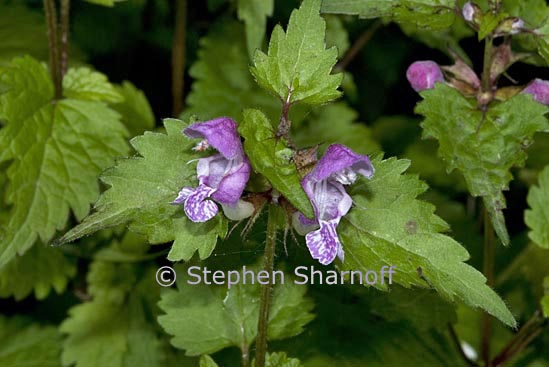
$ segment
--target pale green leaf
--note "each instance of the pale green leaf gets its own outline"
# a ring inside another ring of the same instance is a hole
[[[154,320],[155,313],[154,304],[159,296],[159,288],[154,279],[155,268],[149,268],[145,271],[140,271],[136,265],[122,264],[94,261],[88,277],[89,288],[92,300],[73,307],[69,311],[69,317],[60,325],[60,331],[67,335],[63,347],[62,361],[64,366],[89,367],[101,366],[122,367],[161,367],[165,358],[164,347],[155,327]]]
[[[539,186],[534,186],[530,188],[527,199],[530,209],[525,211],[525,221],[530,229],[529,233],[529,237],[531,240],[542,248],[549,249],[549,166],[546,166],[544,170],[540,173],[538,178],[539,182]]]
[[[187,164],[198,156],[192,149],[193,141],[181,134],[186,124],[180,120],[166,119],[164,122],[167,134],[150,132],[132,139],[131,143],[140,156],[119,161],[117,165],[104,173],[101,178],[110,187],[101,197],[96,205],[96,211],[58,240],[58,243],[70,242],[105,228],[127,223],[132,231],[142,234],[153,244],[164,243],[174,241],[169,257],[172,261],[189,260],[197,249],[202,259],[208,257],[214,249],[218,236],[223,237],[227,230],[227,223],[221,215],[203,224],[190,222],[186,217],[181,206],[170,204],[184,186],[196,186],[196,171],[193,164]],[[196,235],[200,240],[188,241]]]
[[[41,326],[37,325],[18,317],[8,318],[0,314],[0,365],[3,367],[61,367],[60,357],[61,347],[59,334],[55,328],[50,326]]]
[[[218,367],[218,364],[208,355],[202,355],[199,362],[199,367]]]
[[[96,101],[102,101],[112,103],[121,103],[124,99],[122,95],[117,91],[113,85],[109,83],[106,76],[98,72],[92,70],[88,68],[82,67],[83,68],[70,69],[64,77],[63,80],[63,92],[65,97],[69,98]]]
[[[295,164],[292,160],[292,151],[288,148],[283,139],[276,137],[271,124],[263,112],[255,109],[246,109],[244,112],[244,117],[242,122],[239,126],[239,132],[244,138],[244,148],[254,170],[266,177],[275,189],[279,191],[292,205],[306,216],[312,219],[313,215],[312,207],[309,200],[301,186],[301,179]]]
[[[254,64],[250,69],[260,86],[276,95],[285,103],[294,103],[300,101],[310,104],[321,104],[339,97],[341,94],[337,89],[341,83],[343,74],[331,75],[331,71],[336,62],[338,50],[334,47],[325,49],[325,22],[319,14],[320,0],[304,0],[300,8],[292,12],[286,33],[279,24],[272,33],[267,54],[259,50],[255,53]]]
[[[36,298],[40,300],[46,298],[52,290],[59,294],[65,291],[69,279],[73,277],[76,273],[76,261],[63,254],[60,250],[38,243],[23,255],[15,257],[0,271],[0,297],[4,298],[12,296],[17,300],[21,300],[33,292]]]
[[[267,17],[272,16],[274,5],[274,0],[237,0],[237,14],[239,19],[245,23],[246,29],[246,35],[248,52],[251,59],[257,49],[261,49],[266,31],[266,25]]]
[[[299,360],[294,358],[290,358],[283,352],[277,352],[275,353],[267,353],[265,360],[265,366],[268,367],[304,367]],[[255,366],[255,359],[252,363],[252,366]]]
[[[8,92],[0,95],[0,118],[7,123],[0,131],[0,146],[6,147],[0,152],[0,162],[8,162],[7,174],[9,183],[5,198],[7,204],[11,205],[10,216],[7,222],[2,224],[3,238],[0,244],[0,268],[4,266],[17,254],[21,255],[31,247],[38,238],[45,243],[51,240],[56,231],[65,227],[71,208],[77,219],[81,219],[89,212],[90,204],[99,196],[99,186],[96,179],[100,172],[112,164],[115,157],[125,154],[129,150],[125,138],[127,131],[119,120],[119,115],[101,102],[91,100],[65,99],[52,103],[53,87],[45,67],[30,57],[13,60],[10,67],[0,71],[0,82],[11,87]]]
[[[256,337],[259,311],[259,301],[260,285],[241,282],[228,288],[211,286],[201,283],[191,285],[184,281],[182,272],[178,272],[178,290],[169,290],[162,295],[159,306],[166,313],[157,319],[167,333],[173,336],[172,345],[185,351],[189,356],[211,353],[233,346],[243,348],[249,347]],[[305,296],[306,287],[295,284],[290,276],[286,276],[285,284],[275,284],[269,318],[268,337],[270,341],[295,336],[302,332],[305,325],[312,320],[313,316],[310,312],[313,307],[312,301]],[[241,270],[239,279],[244,279]]]
[[[434,206],[415,198],[426,190],[427,186],[414,175],[402,174],[409,166],[409,161],[392,159],[382,160],[375,158],[372,162],[376,171],[372,179],[353,186],[350,190],[355,206],[348,215],[344,217],[338,229],[345,252],[345,260],[341,267],[346,270],[357,270],[380,269],[384,266],[396,266],[392,281],[406,287],[416,286],[434,288],[445,298],[451,301],[460,300],[473,307],[480,307],[511,327],[516,325],[515,319],[505,304],[492,289],[485,284],[486,278],[472,267],[464,263],[469,257],[468,252],[454,240],[440,232],[448,230],[447,224],[434,213]],[[386,281],[383,285],[378,281],[375,286],[383,289],[388,286]]]
[[[118,112],[122,116],[121,120],[128,129],[133,137],[134,136],[141,134],[145,131],[153,129],[155,125],[155,118],[151,107],[144,93],[138,89],[129,81],[125,81],[119,86],[114,86],[115,90],[124,98],[122,102],[112,104],[111,107]]]
[[[326,13],[358,15],[363,18],[375,18],[388,17],[396,22],[413,23],[419,27],[423,27],[435,29],[442,29],[447,28],[453,24],[455,17],[456,0],[324,0],[322,4],[322,12]]]
[[[530,95],[518,95],[505,102],[497,104],[490,108],[484,119],[482,112],[476,106],[476,101],[464,98],[457,90],[439,83],[435,89],[422,92],[424,99],[416,108],[416,112],[426,117],[422,124],[424,138],[436,138],[439,143],[439,156],[446,162],[449,172],[457,168],[463,175],[470,193],[474,196],[481,196],[489,213],[496,232],[505,246],[510,242],[503,214],[506,204],[502,191],[508,189],[508,185],[512,178],[510,171],[512,167],[523,166],[526,159],[525,149],[531,144],[535,131],[547,130],[548,124],[545,115],[547,108],[533,100]]]

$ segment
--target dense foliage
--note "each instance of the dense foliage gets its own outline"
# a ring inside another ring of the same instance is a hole
[[[549,366],[549,122],[549,6],[545,0],[263,0],[0,0],[0,366],[152,367],[171,366],[313,367],[336,366]],[[278,272],[285,282],[188,283],[191,272],[199,267],[245,280],[246,272]],[[318,269],[316,281],[299,282],[299,269]],[[174,270],[178,278],[164,284],[162,269]],[[364,285],[353,282],[356,273],[366,274]],[[369,271],[378,272],[374,281],[368,282]]]

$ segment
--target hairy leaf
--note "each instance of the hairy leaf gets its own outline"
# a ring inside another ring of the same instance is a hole
[[[99,261],[94,261],[88,275],[89,289],[92,300],[73,307],[69,311],[69,317],[60,325],[60,331],[67,335],[63,348],[62,360],[64,366],[88,367],[97,366],[128,367],[148,367],[163,366],[164,354],[162,343],[157,333],[151,316],[155,315],[154,304],[159,296],[159,288],[154,279],[155,269],[149,268],[139,276],[139,270],[137,265],[111,263]]]
[[[267,54],[259,50],[255,53],[254,64],[250,69],[260,86],[276,95],[285,103],[294,103],[300,101],[310,104],[321,104],[339,97],[341,93],[337,90],[342,81],[343,73],[331,75],[331,71],[336,62],[337,54],[336,47],[325,50],[325,22],[319,14],[321,0],[304,0],[300,8],[292,12],[286,33],[279,24],[272,33]]]
[[[251,345],[256,336],[259,313],[259,302],[260,285],[256,282],[254,284],[241,282],[229,288],[209,286],[203,283],[192,285],[180,280],[184,277],[181,273],[178,279],[178,290],[170,290],[163,294],[159,306],[166,313],[157,319],[167,333],[174,336],[171,342],[175,347],[185,350],[187,355],[191,356],[215,352],[230,346],[245,348]],[[268,339],[274,340],[292,337],[302,332],[305,325],[312,320],[313,316],[310,312],[313,307],[312,301],[305,296],[306,287],[294,284],[290,277],[286,276],[285,284],[275,284],[269,318]],[[239,279],[245,279],[241,270]]]
[[[266,23],[267,17],[272,15],[274,6],[274,0],[238,0],[237,5],[237,15],[240,20],[244,21],[246,28],[246,35],[248,52],[251,59],[257,49],[261,49],[266,31]]]
[[[452,25],[455,19],[455,15],[454,10],[456,6],[456,0],[324,0],[322,4],[322,12],[327,13],[358,15],[363,18],[373,18],[388,17],[397,22],[412,23],[420,27],[424,27],[436,29],[443,29]]]
[[[50,326],[45,327],[33,324],[26,320],[18,317],[10,318],[0,315],[0,365],[6,367],[60,367],[61,365],[59,356],[61,349],[59,334],[55,328]]]
[[[276,190],[277,190],[294,205],[294,207],[310,218],[314,216],[310,202],[303,189],[300,183],[300,177],[295,164],[292,160],[292,152],[287,146],[282,138],[276,138],[273,128],[267,117],[261,111],[254,109],[246,109],[244,112],[244,117],[242,122],[239,126],[239,132],[244,138],[244,148],[250,160],[253,169],[266,177]]]
[[[88,68],[82,67],[84,68],[70,69],[64,77],[63,82],[63,92],[65,97],[69,98],[96,101],[103,101],[111,103],[121,103],[124,99],[122,95],[117,91],[113,85],[109,83],[105,75],[94,71]]]
[[[0,81],[11,89],[0,96],[0,118],[7,123],[0,131],[0,146],[6,147],[0,153],[0,163],[8,162],[7,174],[9,183],[5,198],[7,203],[12,206],[8,222],[1,225],[4,235],[0,244],[0,269],[4,266],[17,254],[24,254],[39,238],[46,243],[51,240],[56,231],[65,228],[70,209],[79,220],[89,212],[90,204],[98,198],[99,188],[96,179],[100,172],[113,163],[113,158],[124,154],[129,150],[125,138],[127,131],[119,120],[119,115],[98,99],[109,100],[112,96],[99,91],[90,98],[86,88],[82,89],[72,83],[67,90],[79,98],[68,98],[52,103],[53,85],[44,66],[30,57],[13,60],[10,67],[0,71]]]
[[[531,240],[542,248],[549,249],[549,166],[546,167],[539,175],[539,186],[534,186],[530,188],[527,199],[530,209],[525,211],[525,221],[530,229],[529,236]]]
[[[502,191],[508,189],[508,185],[512,178],[510,171],[512,167],[524,165],[526,158],[525,149],[531,144],[534,132],[548,129],[548,123],[544,115],[547,111],[546,107],[534,101],[530,95],[519,95],[490,108],[484,119],[482,112],[477,109],[475,101],[467,99],[454,89],[439,83],[435,89],[422,92],[424,99],[416,108],[416,112],[426,117],[422,124],[424,138],[436,138],[439,143],[439,156],[446,162],[449,172],[457,168],[463,175],[471,195],[482,197],[498,236],[506,246],[509,242],[509,236],[507,232],[503,213],[506,203]]]
[[[201,259],[208,257],[214,249],[218,236],[224,236],[227,230],[227,223],[220,215],[205,224],[191,223],[186,217],[181,206],[170,204],[184,186],[196,186],[196,172],[194,166],[187,163],[198,156],[192,151],[193,141],[181,134],[186,124],[180,120],[166,119],[164,123],[167,134],[148,132],[131,140],[131,144],[140,156],[119,161],[117,165],[104,173],[100,179],[111,187],[101,196],[96,205],[95,212],[59,239],[58,244],[70,242],[99,230],[125,223],[130,223],[129,229],[146,236],[151,243],[156,244],[174,241],[172,248],[168,258],[173,261],[190,259],[197,249]]]
[[[76,262],[74,258],[70,258],[65,255],[58,249],[47,247],[39,242],[23,255],[15,257],[0,271],[0,297],[4,298],[12,295],[16,300],[20,300],[26,297],[34,291],[35,297],[40,300],[46,298],[52,290],[59,294],[65,291],[69,279],[73,277],[76,273]]]
[[[376,170],[374,177],[361,185],[355,184],[350,191],[356,206],[342,221],[338,230],[345,250],[345,260],[342,266],[345,270],[357,270],[380,269],[384,266],[396,266],[393,281],[406,287],[416,286],[434,288],[445,298],[451,301],[460,300],[473,307],[480,307],[511,327],[516,325],[515,319],[504,303],[492,289],[485,284],[486,278],[472,267],[464,263],[469,257],[468,252],[454,240],[440,232],[448,230],[447,224],[434,213],[434,206],[415,198],[426,190],[427,186],[415,176],[402,174],[409,166],[409,161],[393,159],[381,160],[377,158],[372,162]],[[376,286],[383,289],[388,285],[377,282]]]

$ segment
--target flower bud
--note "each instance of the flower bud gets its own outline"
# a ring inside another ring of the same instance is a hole
[[[530,83],[521,93],[531,94],[536,101],[540,103],[545,105],[549,105],[549,81],[538,79],[536,79]]]
[[[438,64],[433,61],[417,61],[410,65],[407,71],[406,76],[412,87],[416,92],[419,92],[428,89],[432,89],[436,82],[443,82],[444,78],[441,70]]]
[[[470,2],[466,2],[468,3],[465,3],[462,9],[462,15],[464,19],[468,22],[473,22],[478,9],[478,7]]]

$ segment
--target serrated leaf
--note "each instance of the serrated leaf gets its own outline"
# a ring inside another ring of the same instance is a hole
[[[199,367],[218,367],[218,364],[208,355],[202,355],[199,362]]]
[[[198,157],[192,149],[193,141],[185,137],[182,132],[186,124],[180,120],[166,119],[164,123],[167,134],[148,132],[131,140],[131,144],[140,156],[119,161],[117,165],[104,173],[100,178],[110,187],[97,202],[94,213],[89,216],[58,240],[60,244],[73,241],[102,229],[122,224],[129,223],[129,229],[146,236],[150,243],[155,244],[174,241],[169,257],[172,261],[189,260],[197,249],[202,260],[211,254],[219,236],[223,237],[227,230],[227,223],[221,215],[209,222],[202,224],[189,222],[180,206],[170,204],[176,197],[182,187],[196,185],[196,169],[188,162]],[[193,236],[199,236],[190,241]]]
[[[239,125],[238,131],[244,139],[244,149],[249,159],[254,170],[266,177],[275,189],[279,191],[292,205],[306,216],[310,218],[314,216],[310,202],[303,189],[300,184],[301,179],[295,164],[291,159],[291,151],[281,138],[276,138],[272,125],[264,113],[255,109],[245,109],[243,121]]]
[[[82,67],[83,68],[70,69],[63,78],[63,93],[66,98],[80,99],[94,101],[103,101],[111,103],[120,103],[124,101],[123,97],[108,80],[106,76],[98,72],[92,70],[88,68]]]
[[[453,23],[455,19],[456,0],[324,0],[322,4],[322,13],[344,14],[359,15],[360,17],[369,19],[374,18],[388,17],[396,22],[411,23],[421,27],[436,29],[442,29],[450,27]]]
[[[266,25],[267,17],[272,15],[274,6],[274,0],[238,0],[237,5],[237,14],[239,19],[245,23],[246,29],[247,48],[251,59],[257,49],[261,49],[266,31]]]
[[[518,95],[505,102],[495,105],[489,109],[484,119],[481,112],[476,106],[476,101],[467,99],[456,90],[443,84],[437,84],[435,89],[422,92],[424,100],[417,105],[416,112],[423,115],[425,119],[422,123],[424,138],[436,138],[439,143],[438,155],[446,162],[449,172],[457,168],[463,175],[471,195],[482,197],[498,236],[505,246],[510,242],[503,214],[506,204],[502,191],[508,189],[508,185],[512,178],[510,171],[512,167],[523,166],[526,159],[525,149],[530,145],[535,131],[548,130],[548,123],[544,116],[548,110],[545,106],[534,101],[530,95]]]
[[[325,50],[325,22],[319,14],[321,0],[304,0],[300,8],[292,12],[286,33],[279,24],[274,29],[271,36],[267,55],[258,49],[254,57],[254,65],[250,69],[260,86],[277,96],[285,103],[294,103],[300,101],[309,104],[321,104],[339,97],[342,93],[337,90],[342,81],[343,73],[331,75],[331,71],[336,62],[337,52],[336,47]]]
[[[270,116],[280,116],[280,103],[274,99],[259,87],[255,82],[249,71],[249,60],[246,50],[245,36],[242,25],[235,23],[227,23],[212,29],[206,37],[201,38],[198,54],[198,61],[191,66],[189,73],[193,79],[191,90],[186,100],[187,107],[184,114],[185,118],[196,114],[201,120],[206,120],[221,116],[229,116],[237,121],[241,121],[243,108],[250,107],[260,108]],[[224,62],[217,62],[221,57]]]
[[[52,290],[59,294],[65,291],[69,279],[73,277],[76,273],[76,262],[74,258],[69,258],[57,249],[39,243],[34,246],[22,256],[18,256],[9,262],[0,272],[0,297],[4,298],[12,296],[17,300],[21,300],[33,292],[35,297],[40,300],[46,298]]]
[[[184,274],[178,273],[178,290],[169,290],[162,295],[159,306],[166,313],[157,319],[167,333],[174,336],[171,342],[176,348],[184,349],[189,356],[212,353],[231,346],[247,348],[256,338],[259,309],[258,299],[260,291],[259,282],[254,284],[241,282],[228,288],[209,286],[203,283],[191,285],[182,280]],[[290,277],[286,276],[285,284],[275,284],[269,318],[268,335],[270,341],[294,336],[302,332],[305,325],[312,320],[313,316],[310,312],[313,307],[312,301],[305,296],[306,287],[294,284]],[[240,280],[244,276],[240,270]]]
[[[363,154],[370,154],[380,150],[380,144],[373,139],[371,130],[365,125],[356,121],[359,114],[343,102],[339,102],[323,106],[312,112],[306,121],[295,128],[295,132],[292,136],[301,147],[313,146],[320,142],[326,146],[333,143],[339,143],[347,146],[357,152]]]
[[[460,300],[473,307],[480,307],[509,326],[516,326],[516,321],[504,303],[492,289],[485,284],[486,278],[474,268],[464,263],[469,257],[468,252],[454,240],[440,232],[448,230],[447,224],[440,218],[434,214],[434,206],[415,198],[426,190],[427,186],[414,175],[402,174],[409,166],[409,161],[393,159],[382,160],[376,158],[371,162],[376,169],[374,177],[361,185],[356,183],[350,191],[355,207],[342,221],[338,229],[345,252],[345,260],[341,267],[346,270],[357,270],[380,269],[384,266],[396,266],[393,282],[406,286],[433,287],[446,299],[451,301]],[[387,286],[377,282],[376,287],[383,288]]]
[[[531,240],[539,246],[546,249],[549,249],[549,166],[546,166],[544,170],[540,173],[538,178],[539,182],[539,186],[534,186],[530,188],[527,199],[530,209],[525,211],[525,221],[530,229],[528,235]]]
[[[165,357],[161,340],[158,336],[152,319],[155,315],[154,304],[159,296],[159,289],[154,280],[155,269],[149,268],[141,273],[137,265],[118,264],[96,261],[92,263],[88,279],[92,300],[73,307],[69,311],[69,317],[60,325],[60,331],[67,335],[63,347],[62,361],[64,366],[88,367],[99,366],[124,367],[161,367]]]
[[[145,131],[153,129],[155,125],[155,118],[151,107],[144,93],[138,89],[129,81],[124,81],[121,85],[113,87],[123,98],[122,102],[112,104],[111,107],[122,116],[121,120],[128,129],[133,137],[134,136],[141,134]]]
[[[60,354],[61,348],[59,335],[55,327],[47,326],[41,326],[32,323],[22,318],[16,317],[8,318],[0,314],[0,365],[4,367],[61,367]]]
[[[0,269],[4,266],[17,254],[22,254],[30,248],[38,238],[45,243],[51,240],[57,230],[61,230],[66,224],[70,209],[79,220],[88,213],[90,204],[98,198],[99,188],[96,178],[101,171],[113,163],[113,158],[124,154],[129,150],[125,138],[127,131],[119,120],[119,115],[110,109],[102,102],[86,99],[63,99],[52,104],[53,86],[44,66],[30,57],[13,60],[10,67],[0,71],[0,81],[11,89],[0,96],[0,118],[8,123],[0,130],[0,146],[6,147],[0,153],[0,162],[8,162],[7,174],[9,182],[5,200],[11,207],[9,220],[0,228],[4,233],[0,246]],[[79,98],[87,98],[82,93]]]
[[[265,357],[265,367],[304,367],[298,359],[292,358],[287,357],[286,353],[282,352],[277,352],[275,353],[267,353]],[[252,363],[252,366],[255,366],[255,359]]]

